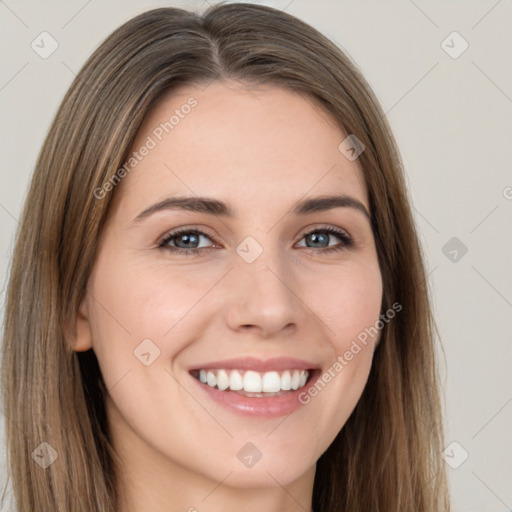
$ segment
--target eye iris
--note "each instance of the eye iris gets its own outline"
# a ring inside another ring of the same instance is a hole
[[[314,233],[312,233],[307,236],[307,240],[308,240],[312,241],[313,245],[309,245],[307,241],[306,244],[310,247],[318,247],[318,244],[321,244],[325,242],[329,243],[328,242],[329,234],[325,233],[318,234]]]
[[[177,240],[179,241],[180,240],[184,241],[184,246],[181,248],[189,248],[193,245],[199,242],[199,236],[196,234],[183,234],[177,236]]]

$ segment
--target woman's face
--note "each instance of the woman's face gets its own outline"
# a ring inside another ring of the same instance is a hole
[[[148,115],[131,150],[131,169],[117,186],[80,315],[76,350],[94,349],[108,390],[107,411],[114,442],[128,465],[140,467],[158,477],[178,470],[236,487],[285,485],[314,470],[315,463],[344,425],[360,397],[368,377],[377,336],[362,344],[357,337],[378,321],[383,287],[370,222],[368,197],[358,159],[349,158],[338,148],[346,136],[311,100],[281,87],[250,89],[214,81],[207,88],[186,86],[160,102]],[[327,195],[338,201],[315,201]],[[188,197],[188,203],[174,203]]]

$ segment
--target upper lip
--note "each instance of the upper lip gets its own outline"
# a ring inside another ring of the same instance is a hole
[[[202,369],[206,370],[211,369],[237,369],[250,370],[260,372],[272,371],[273,370],[277,371],[293,369],[302,369],[307,370],[320,368],[318,364],[308,361],[290,357],[276,357],[264,360],[253,357],[246,357],[242,358],[235,358],[226,360],[210,362],[191,367],[189,371],[193,371]]]

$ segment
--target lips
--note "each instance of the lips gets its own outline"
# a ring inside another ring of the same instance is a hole
[[[284,357],[262,360],[252,357],[247,357],[200,364],[189,369],[189,373],[207,396],[216,402],[234,412],[248,416],[257,417],[272,417],[281,416],[292,412],[303,405],[298,399],[299,394],[304,386],[317,379],[320,374],[320,366],[313,362],[288,357]]]

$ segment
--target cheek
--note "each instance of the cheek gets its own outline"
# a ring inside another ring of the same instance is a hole
[[[380,270],[376,261],[357,260],[327,267],[314,273],[307,274],[303,286],[305,301],[320,317],[326,329],[326,334],[332,339],[332,344],[338,353],[342,353],[350,346],[350,342],[368,327],[373,326],[378,319],[380,313],[382,298],[382,280]]]
[[[183,338],[183,329],[193,316],[194,307],[202,300],[215,281],[215,276],[208,272],[191,269],[169,268],[164,265],[140,266],[128,259],[116,263],[106,259],[98,261],[96,271],[91,282],[92,295],[95,297],[93,326],[96,328],[95,337],[101,351],[102,340],[107,340],[112,347],[116,346],[123,351],[133,351],[143,340],[150,339],[158,346],[159,350],[177,352],[182,348],[179,340]]]
[[[322,424],[326,426],[326,434],[329,439],[333,439],[345,423],[356,405],[365,387],[372,362],[375,345],[380,334],[376,326],[379,320],[382,297],[382,278],[377,262],[366,263],[361,260],[356,263],[352,260],[351,265],[332,267],[328,270],[329,276],[316,274],[314,281],[317,287],[308,286],[303,289],[313,290],[306,299],[314,311],[318,312],[329,335],[331,346],[330,363],[323,370],[321,377],[301,395],[300,400],[314,411],[316,418],[321,418]]]

